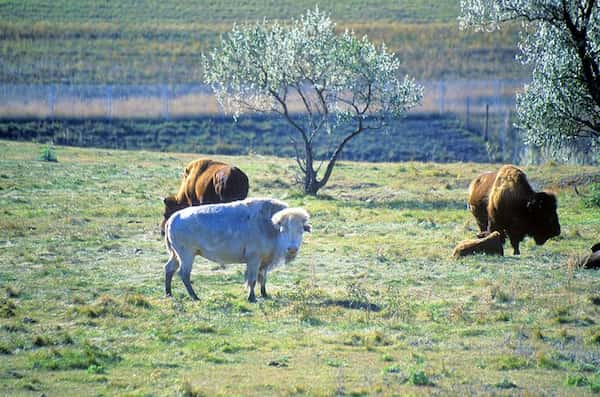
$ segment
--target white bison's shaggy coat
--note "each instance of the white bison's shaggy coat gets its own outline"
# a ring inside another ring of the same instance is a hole
[[[165,266],[165,289],[167,297],[171,295],[171,279],[180,265],[180,276],[190,296],[194,299],[199,299],[191,286],[190,277],[194,256],[198,255],[220,264],[246,263],[245,281],[249,289],[248,301],[256,301],[254,290],[257,279],[260,284],[262,296],[266,297],[266,283],[268,271],[281,264],[290,262],[295,258],[302,243],[303,232],[310,231],[311,227],[308,223],[309,215],[303,208],[289,208],[286,203],[272,199],[248,199],[231,203],[189,207],[175,213],[168,220],[165,227],[165,240],[170,257]]]

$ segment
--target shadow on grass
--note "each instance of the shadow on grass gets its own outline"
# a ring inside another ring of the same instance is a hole
[[[318,195],[317,197],[321,200],[336,202],[336,205],[340,207],[348,207],[368,209],[398,209],[421,210],[438,210],[442,209],[457,210],[467,209],[466,200],[450,200],[446,199],[432,200],[400,199],[381,201],[337,198],[329,195]]]
[[[341,300],[335,300],[329,299],[322,302],[326,306],[336,306],[348,309],[367,310],[373,312],[379,312],[382,310],[380,306],[375,304],[361,301],[343,299]]]

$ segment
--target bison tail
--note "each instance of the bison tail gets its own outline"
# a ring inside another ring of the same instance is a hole
[[[165,240],[165,244],[168,252],[170,253],[174,251],[173,249],[172,242],[170,238],[170,234],[171,225],[170,221],[167,221],[165,225],[164,232]]]

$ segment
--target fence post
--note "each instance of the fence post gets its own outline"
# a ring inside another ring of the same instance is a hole
[[[445,95],[446,89],[445,82],[440,80],[439,85],[439,114],[443,114],[445,110]]]
[[[465,123],[466,125],[466,129],[469,130],[470,128],[470,96],[467,96],[466,99],[466,119]]]
[[[169,89],[168,85],[163,85],[162,90],[163,111],[163,118],[166,120],[170,119],[169,118]]]
[[[484,133],[484,141],[486,142],[488,141],[488,137],[489,119],[489,104],[486,104],[485,126]]]
[[[509,126],[509,114],[510,113],[506,112],[503,125],[500,129],[499,134],[501,159],[504,162],[506,158],[506,148],[507,144],[506,142],[507,134]]]
[[[523,143],[517,129],[512,127],[512,110],[508,109],[509,114],[508,116],[511,124],[510,128],[511,134],[511,138],[513,143],[512,164],[519,164],[521,156],[520,155],[523,149]]]
[[[55,108],[55,103],[56,95],[54,87],[51,83],[50,85],[48,85],[47,99],[48,105],[49,116],[52,117],[54,116]]]
[[[106,101],[106,107],[107,119],[112,120],[113,109],[112,108],[112,85],[107,85],[105,89]]]

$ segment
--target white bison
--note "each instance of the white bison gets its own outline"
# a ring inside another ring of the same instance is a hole
[[[290,262],[295,258],[302,242],[303,232],[310,232],[311,227],[308,223],[309,214],[303,208],[289,208],[286,203],[272,199],[258,199],[254,198],[230,203],[188,207],[173,214],[168,220],[165,226],[165,240],[170,257],[165,266],[165,291],[167,296],[171,296],[171,281],[176,270],[180,265],[180,275],[189,294],[193,299],[199,300],[190,283],[191,268],[196,254],[222,265],[236,263],[246,263],[245,281],[249,289],[248,301],[256,302],[254,289],[257,279],[260,284],[261,296],[266,297],[266,283],[268,271],[281,264]]]

